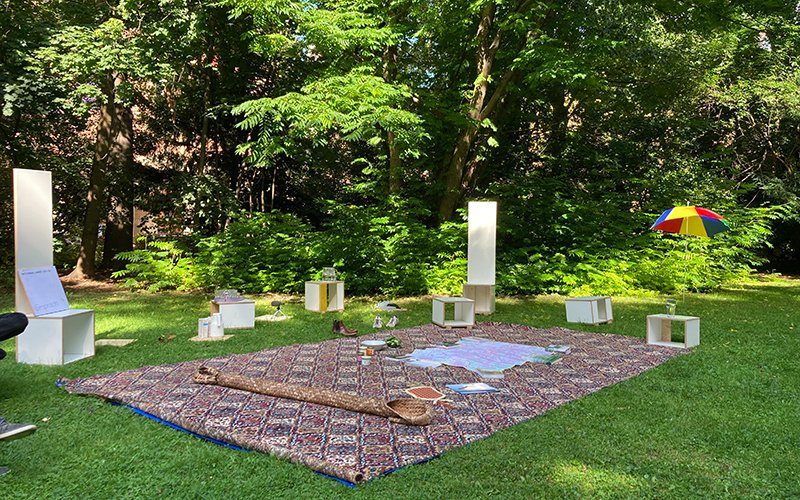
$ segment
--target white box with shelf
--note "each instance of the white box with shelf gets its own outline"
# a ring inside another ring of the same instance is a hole
[[[344,281],[307,281],[305,284],[305,309],[317,312],[336,311],[340,311],[344,310]]]
[[[470,328],[474,326],[475,306],[475,302],[471,299],[463,297],[434,297],[432,301],[432,322],[437,325],[448,328],[455,327],[463,327]],[[446,305],[453,305],[453,319],[447,319]]]
[[[596,325],[605,323],[609,323],[613,321],[613,317],[611,297],[605,296],[588,296],[584,297],[575,297],[565,299],[566,313],[566,321],[572,323],[579,323]]]
[[[49,365],[62,365],[85,358],[93,356],[95,352],[94,333],[94,311],[85,309],[71,309],[40,316],[28,316],[29,323],[24,332],[16,337],[16,359],[19,363]]]
[[[223,327],[226,329],[241,329],[254,328],[255,324],[255,301],[248,299],[241,299],[243,300],[228,302],[218,302],[214,300],[210,301],[210,314],[221,313]]]
[[[673,347],[686,348],[694,347],[700,343],[700,317],[661,314],[647,315],[647,343],[649,344]],[[672,322],[683,323],[684,331],[683,342],[674,342],[672,335]]]
[[[471,299],[475,301],[475,314],[491,314],[495,312],[495,285],[465,283],[462,287],[462,296]]]

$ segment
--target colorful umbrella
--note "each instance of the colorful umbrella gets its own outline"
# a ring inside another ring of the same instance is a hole
[[[664,211],[650,229],[654,230],[705,237],[711,237],[719,233],[730,229],[728,223],[719,215],[709,210],[700,207],[690,206],[677,206]]]
[[[730,226],[722,217],[714,212],[704,208],[686,205],[673,207],[663,212],[650,229],[661,231],[709,238],[719,233],[730,230]],[[688,240],[685,240],[684,278],[683,289],[683,302],[685,303],[688,252]]]

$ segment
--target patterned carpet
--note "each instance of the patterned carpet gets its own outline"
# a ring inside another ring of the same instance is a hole
[[[485,381],[502,390],[497,393],[462,395],[446,389],[446,384],[482,381],[476,374],[460,367],[417,368],[376,355],[370,365],[360,366],[355,358],[359,339],[384,338],[388,333],[335,339],[315,344],[293,345],[250,353],[168,365],[148,366],[132,370],[63,381],[69,393],[94,395],[139,409],[203,436],[286,458],[351,483],[363,482],[400,467],[424,461],[453,448],[484,438],[496,431],[540,415],[550,409],[636,375],[686,351],[646,344],[642,338],[576,332],[560,328],[546,329],[499,323],[479,323],[469,332],[462,329],[446,330],[430,324],[391,332],[402,341],[402,348],[382,351],[389,354],[401,354],[470,336],[531,345],[568,344],[573,351],[553,365],[527,363],[505,371],[505,379]],[[386,418],[297,401],[277,398],[223,387],[194,384],[191,378],[201,364],[245,376],[332,389],[363,396],[391,399],[409,397],[402,390],[413,386],[430,385],[444,392],[453,405],[436,405],[433,424],[422,427],[393,424]]]

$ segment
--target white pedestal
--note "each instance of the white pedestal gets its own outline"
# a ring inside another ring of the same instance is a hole
[[[16,337],[16,358],[19,363],[50,365],[61,365],[93,356],[95,352],[94,333],[94,314],[93,310],[71,309],[65,311],[39,316],[28,316],[29,323],[25,331]]]
[[[340,311],[344,310],[344,281],[307,281],[305,284],[305,309],[317,312],[336,311]]]
[[[604,323],[609,323],[613,321],[613,316],[611,298],[607,296],[588,296],[586,297],[578,297],[565,299],[567,322],[574,323],[580,323],[597,325]]]
[[[221,313],[223,327],[226,329],[237,329],[254,328],[255,324],[255,304],[254,300],[244,299],[236,302],[217,302],[213,300],[210,303],[210,314]]]
[[[647,315],[647,343],[652,344],[672,347],[687,348],[693,347],[699,345],[700,323],[700,318],[697,317],[661,314]],[[684,342],[672,342],[672,322],[679,322],[684,324]]]
[[[497,202],[490,201],[484,202],[473,201],[468,203],[468,215],[467,282],[473,284],[484,284],[495,285],[496,247]]]
[[[474,300],[475,304],[475,314],[491,314],[495,312],[495,285],[465,283],[462,287],[462,293],[463,297]]]
[[[463,327],[470,328],[474,326],[475,302],[471,299],[463,297],[434,297],[432,301],[432,322],[437,325],[448,328],[455,327]],[[446,313],[445,309],[447,304],[453,304],[454,308],[453,320],[446,319]]]

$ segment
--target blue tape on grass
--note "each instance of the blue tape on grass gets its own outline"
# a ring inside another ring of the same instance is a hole
[[[356,488],[357,484],[352,483],[343,479],[333,476],[318,471],[314,471],[315,473],[319,475],[338,482],[350,488]]]
[[[225,447],[240,451],[249,452],[250,450],[203,435],[187,429],[168,421],[162,419],[154,415],[140,409],[125,404],[125,407],[138,414],[165,425],[171,428],[214,443]],[[123,406],[117,403],[112,403],[118,406]]]

